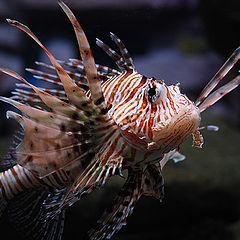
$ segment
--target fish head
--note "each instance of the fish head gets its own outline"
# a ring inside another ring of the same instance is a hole
[[[145,77],[145,82],[141,84],[134,89],[130,89],[133,93],[131,98],[127,100],[115,105],[115,111],[112,115],[115,121],[120,128],[122,135],[131,146],[142,151],[158,151],[164,154],[176,148],[190,135],[196,133],[200,123],[200,111],[190,99],[185,95],[181,93],[178,84],[174,84],[169,86],[164,83],[164,81]],[[127,96],[130,96],[128,92]]]

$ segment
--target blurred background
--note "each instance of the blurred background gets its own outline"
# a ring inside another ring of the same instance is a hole
[[[68,6],[73,10],[84,30],[90,43],[96,63],[116,68],[110,58],[96,46],[95,41],[96,36],[114,48],[109,36],[110,31],[120,37],[127,47],[133,59],[138,72],[150,77],[162,79],[168,84],[180,82],[182,91],[188,95],[194,101],[201,90],[231,54],[240,44],[240,1],[236,0],[103,0],[65,0]],[[195,149],[191,147],[191,139],[187,140],[179,149],[186,156],[186,160],[176,164],[170,163],[164,168],[165,188],[166,196],[162,204],[150,197],[143,197],[138,203],[132,216],[128,221],[128,225],[121,230],[113,239],[207,239],[240,239],[240,155],[238,147],[240,146],[240,92],[238,88],[225,97],[203,114],[203,124],[211,124],[220,126],[219,132],[202,132],[205,139],[204,149]],[[70,58],[79,58],[78,48],[71,25],[55,0],[0,0],[0,64],[10,68],[22,75],[29,81],[38,84],[37,80],[24,70],[27,67],[38,68],[33,61],[43,61],[49,63],[47,57],[37,44],[25,34],[16,28],[9,26],[6,22],[6,18],[15,19],[29,26],[56,58],[62,60]],[[94,224],[105,208],[112,200],[124,181],[118,178],[113,178],[105,187],[75,204],[67,213],[66,227],[64,233],[64,239],[81,239],[81,235],[85,232]],[[3,154],[17,125],[13,120],[6,120],[5,114],[6,110],[13,109],[9,105],[0,103],[0,152]],[[0,74],[0,96],[10,96],[16,81],[4,74]],[[221,85],[233,79],[237,74],[240,66],[239,62],[223,80]],[[11,226],[4,231],[10,233]],[[16,238],[13,232],[12,239]]]

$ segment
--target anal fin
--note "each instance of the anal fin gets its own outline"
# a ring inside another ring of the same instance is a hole
[[[140,169],[129,169],[128,177],[126,182],[121,189],[118,195],[111,206],[107,208],[101,218],[97,222],[97,223],[88,233],[89,239],[93,240],[110,239],[112,235],[120,230],[122,226],[126,225],[127,218],[132,214],[134,208],[137,201],[142,195],[153,196],[161,200],[163,197],[163,179],[161,173],[161,168],[159,163],[150,165],[144,170]]]
[[[89,239],[94,240],[110,239],[112,235],[120,230],[122,226],[126,225],[126,221],[128,216],[130,216],[134,208],[137,201],[141,195],[140,191],[141,187],[142,177],[142,170],[138,169],[139,170],[129,170],[128,177],[126,182],[121,189],[118,195],[115,199],[113,203],[110,207],[106,209],[102,216],[97,222],[97,223],[93,228],[89,230],[88,235]]]
[[[141,191],[142,189],[142,194],[148,196],[153,196],[160,200],[161,201],[164,195],[164,181],[161,173],[161,169],[160,164],[156,163],[156,164],[149,165],[145,170],[143,174],[142,180]]]

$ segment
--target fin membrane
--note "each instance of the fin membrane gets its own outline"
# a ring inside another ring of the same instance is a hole
[[[124,184],[115,200],[114,199],[113,205],[106,209],[102,217],[98,220],[96,225],[88,232],[88,236],[91,240],[95,240],[108,239],[115,233],[119,231],[123,225],[126,225],[126,221],[128,216],[130,216],[136,203],[140,196],[140,192],[142,176],[142,171],[136,171],[130,170],[128,178],[125,184]]]
[[[161,169],[160,164],[156,163],[156,164],[149,165],[144,172],[142,178],[142,182],[141,189],[142,195],[148,196],[152,196],[156,198],[161,201],[163,201],[162,200],[164,196],[164,180],[161,173]]]
[[[13,227],[24,239],[29,240],[61,240],[64,226],[65,211],[64,210],[57,214],[53,219],[49,220],[43,215],[47,213],[43,211],[43,204],[44,200],[48,197],[49,192],[43,188],[37,189],[24,191],[8,202],[8,211],[7,213],[9,222]]]
[[[8,148],[8,149],[1,160],[0,161],[0,172],[6,171],[7,170],[15,165],[16,165],[17,161],[13,152],[15,152],[16,148],[21,142],[24,136],[24,132],[22,128],[20,126],[19,129],[15,132],[11,141],[11,143]]]
[[[162,178],[160,165],[158,162],[157,164],[149,165],[143,172],[141,169],[135,170],[129,170],[128,177],[126,182],[121,189],[118,195],[111,206],[107,208],[102,216],[97,222],[97,223],[93,228],[89,230],[88,235],[89,239],[93,240],[110,239],[112,235],[116,233],[120,230],[122,226],[126,225],[127,218],[132,214],[133,210],[138,199],[143,195],[149,196],[153,196],[162,201],[163,195],[163,178]]]

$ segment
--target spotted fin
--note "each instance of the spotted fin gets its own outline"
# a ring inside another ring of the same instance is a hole
[[[19,148],[17,153],[20,158],[18,158],[20,164],[28,168],[36,174],[41,177],[45,176],[58,169],[66,166],[76,160],[80,160],[83,156],[89,159],[89,151],[94,148],[88,146],[91,145],[91,131],[100,124],[104,124],[104,116],[97,110],[95,105],[86,101],[80,110],[72,105],[62,101],[48,93],[45,92],[29,83],[16,73],[8,69],[1,67],[0,70],[22,81],[33,89],[51,111],[51,112],[38,109],[22,104],[10,99],[5,98],[1,98],[1,100],[5,101],[19,108],[28,118],[12,112],[8,112],[8,116],[11,116],[18,120],[25,129],[25,137],[23,142]],[[54,159],[58,161],[52,164],[52,159]],[[35,149],[31,149],[31,146],[38,147]],[[43,156],[48,152],[48,157]],[[38,145],[38,137],[40,143]],[[45,137],[47,141],[43,141]]]
[[[88,153],[88,145],[92,145],[89,139],[83,139],[81,134],[77,135],[45,126],[39,123],[18,114],[14,112],[9,111],[8,116],[16,119],[21,125],[24,129],[24,138],[22,143],[17,147],[16,152],[17,159],[19,164],[25,167],[40,177],[43,177],[61,168],[65,167],[74,161],[79,160],[85,157]]]
[[[38,122],[45,126],[59,130],[63,131],[76,132],[84,129],[84,121],[76,120],[72,118],[65,116],[53,113],[53,112],[44,111],[28,105],[23,104],[11,99],[3,97],[0,97],[0,101],[1,100],[8,103],[12,105],[18,109],[25,115],[36,122]]]

